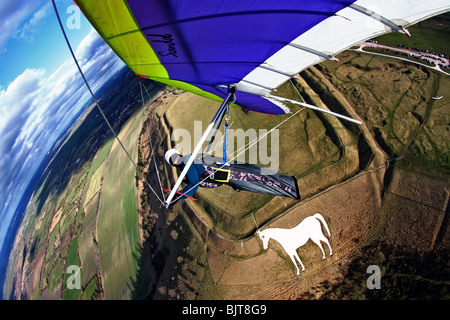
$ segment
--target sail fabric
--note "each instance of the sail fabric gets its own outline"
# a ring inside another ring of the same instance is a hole
[[[450,10],[450,2],[446,0],[376,0],[326,0],[304,1],[279,0],[85,0],[74,0],[98,32],[117,54],[136,74],[219,101],[226,97],[228,85],[235,85],[237,90],[235,105],[254,111],[272,114],[283,114],[290,111],[285,106],[266,97],[271,91],[302,70],[326,59],[354,44],[392,30],[384,21],[389,21],[396,25],[407,26],[436,14]]]
[[[231,186],[234,190],[239,191],[243,190],[251,192],[292,198],[292,199],[301,200],[300,192],[298,186],[296,178],[293,176],[282,175],[274,172],[266,172],[262,173],[261,167],[253,164],[231,164],[227,166],[223,166],[216,164],[218,165],[205,165],[205,171],[214,179],[209,179],[201,182],[200,186],[207,188],[213,188],[225,184]]]
[[[293,176],[282,175],[266,168],[261,167],[255,164],[246,163],[234,161],[229,161],[222,165],[222,158],[202,154],[198,154],[194,163],[203,165],[204,170],[204,174],[200,177],[199,186],[205,188],[215,188],[224,185],[228,185],[237,191],[247,191],[257,193],[286,197],[298,200],[301,199],[300,191],[297,183],[297,179]],[[186,164],[190,156],[190,154],[181,159]],[[188,192],[191,190],[182,189]]]

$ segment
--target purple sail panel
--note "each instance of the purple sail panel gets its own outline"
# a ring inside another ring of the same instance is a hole
[[[224,1],[206,0],[127,0],[129,8],[141,29],[166,69],[170,78],[196,84],[214,85],[237,83],[258,66],[279,50],[303,33],[355,1],[329,0],[323,1],[262,0],[256,1],[228,0]]]
[[[235,91],[236,99],[234,103],[248,110],[266,114],[270,114],[274,115],[285,114],[286,110],[266,99],[260,96],[244,92]],[[208,86],[200,85],[197,84],[196,86],[201,89],[208,92],[225,99],[227,95],[227,89]]]

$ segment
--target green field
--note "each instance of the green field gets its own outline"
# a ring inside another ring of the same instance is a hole
[[[381,43],[395,46],[403,44],[408,47],[432,51],[450,56],[450,14],[446,13],[428,20],[423,21],[408,28],[412,36],[408,37],[398,32],[394,32],[378,37],[377,41]]]
[[[93,239],[93,234],[97,217],[99,195],[98,193],[93,197],[91,198],[89,202],[85,207],[85,216],[83,222],[81,240],[80,238],[79,251],[80,261],[83,268],[82,277],[82,282],[84,289],[88,284],[97,274],[97,266],[96,249],[96,245]]]
[[[132,293],[130,284],[136,280],[137,271],[140,254],[140,245],[137,204],[136,169],[120,146],[111,151],[104,174],[104,188],[101,196],[99,214],[97,227],[101,268],[106,299],[129,299]],[[141,110],[123,127],[126,132],[121,132],[123,145],[128,151],[133,160],[137,162],[137,148],[136,144],[141,127]]]

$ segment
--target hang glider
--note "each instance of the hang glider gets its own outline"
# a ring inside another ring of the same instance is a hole
[[[450,2],[446,0],[317,0],[313,1],[271,0],[248,1],[234,0],[74,0],[97,31],[116,53],[137,75],[192,92],[217,101],[223,101],[222,105],[193,153],[194,158],[225,107],[229,104],[253,111],[269,114],[283,114],[291,112],[283,102],[288,102],[332,114],[346,120],[358,122],[350,118],[303,103],[272,95],[276,88],[308,67],[326,60],[337,60],[336,54],[360,42],[391,31],[397,31],[409,36],[408,26],[430,17],[450,10]],[[182,172],[167,201],[168,206],[184,176]]]

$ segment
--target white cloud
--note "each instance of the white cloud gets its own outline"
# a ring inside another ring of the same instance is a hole
[[[0,249],[6,232],[5,226],[9,225],[22,194],[45,155],[66,126],[79,111],[88,97],[88,92],[71,57],[50,75],[43,69],[27,69],[20,75],[5,89],[0,89],[0,177],[0,220],[1,224],[0,233]],[[93,28],[76,50],[84,72],[94,92],[107,79],[125,65],[104,42]]]
[[[33,14],[29,21],[24,24],[21,28],[17,30],[13,37],[17,39],[23,39],[29,41],[33,41],[35,34],[39,32],[40,27],[43,23],[43,19],[47,17],[50,12],[51,6],[51,2],[49,1],[40,9]]]
[[[7,41],[15,35],[20,26],[32,13],[35,9],[38,4],[38,1],[28,1],[6,0],[2,0],[0,6],[0,52],[4,52],[6,48]]]

